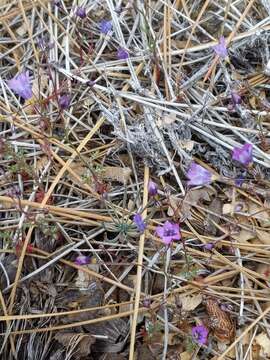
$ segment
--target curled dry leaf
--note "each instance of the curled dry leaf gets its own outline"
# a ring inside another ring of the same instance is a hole
[[[220,306],[216,300],[209,297],[206,301],[206,310],[209,317],[209,326],[212,330],[215,337],[221,342],[228,343],[232,342],[235,336],[235,325],[228,312],[221,310]]]
[[[202,300],[202,295],[200,294],[193,296],[185,296],[180,298],[180,300],[182,305],[182,309],[185,311],[191,311],[195,309],[195,308],[201,304]]]

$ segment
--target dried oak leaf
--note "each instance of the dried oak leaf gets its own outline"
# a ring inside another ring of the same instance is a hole
[[[209,298],[206,301],[206,310],[209,317],[209,326],[213,332],[214,336],[221,342],[228,343],[232,342],[235,336],[235,324],[228,312],[222,310],[216,300]]]

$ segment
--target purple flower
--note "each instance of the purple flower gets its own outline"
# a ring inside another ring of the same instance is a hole
[[[210,172],[201,166],[197,164],[194,162],[192,162],[190,167],[187,173],[187,177],[189,178],[188,185],[203,185],[210,184],[212,180],[212,176]]]
[[[119,48],[117,52],[117,58],[120,60],[124,60],[128,59],[129,55],[127,51],[123,48]]]
[[[214,248],[214,244],[210,242],[210,243],[205,244],[203,247],[205,250],[210,251]]]
[[[8,86],[18,95],[22,97],[22,98],[26,100],[31,98],[33,94],[32,93],[32,87],[30,83],[30,81],[29,72],[22,72],[10,80],[8,82]]]
[[[76,8],[76,10],[75,14],[82,19],[83,19],[87,16],[85,7],[79,6]]]
[[[158,187],[156,183],[150,180],[148,184],[148,192],[149,196],[156,196],[158,192]]]
[[[231,93],[231,99],[232,103],[234,106],[237,105],[241,104],[242,100],[241,96],[234,90],[232,90]]]
[[[88,256],[81,255],[79,256],[75,259],[75,264],[78,265],[86,265],[90,263],[90,257]]]
[[[213,48],[215,52],[220,58],[225,59],[228,55],[227,49],[226,46],[226,42],[224,36],[221,36],[217,45],[213,46]]]
[[[192,327],[192,336],[193,340],[199,344],[200,345],[205,345],[207,342],[208,333],[209,333],[207,328],[203,325],[197,325],[199,326]]]
[[[179,224],[168,222],[170,221],[166,221],[162,226],[157,226],[156,230],[156,234],[161,238],[164,244],[168,245],[174,240],[180,240],[181,238],[180,229]]]
[[[137,227],[137,228],[140,232],[144,232],[144,231],[146,227],[146,225],[142,218],[142,216],[138,213],[136,213],[133,217],[133,221]]]
[[[235,147],[233,148],[232,159],[237,161],[241,164],[247,167],[249,165],[253,162],[253,158],[252,153],[253,149],[253,145],[248,143],[246,143],[241,147]]]
[[[106,35],[112,28],[112,22],[108,20],[103,20],[99,23],[99,27],[101,32],[102,33]]]
[[[67,109],[69,107],[71,100],[71,96],[67,94],[60,96],[59,100],[59,104],[62,110],[63,109]]]

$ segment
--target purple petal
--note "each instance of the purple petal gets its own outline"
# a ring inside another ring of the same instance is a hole
[[[208,243],[204,245],[204,249],[210,251],[214,248],[214,244],[210,242],[211,243]]]
[[[208,330],[204,325],[199,325],[192,328],[192,336],[194,341],[201,345],[202,345],[206,344],[209,331]]]
[[[32,87],[31,87],[29,74],[28,72],[24,72],[19,74],[10,80],[8,81],[8,85],[16,94],[20,96],[24,99],[26,100],[31,98],[33,94],[32,93]]]
[[[80,265],[86,265],[90,263],[90,257],[88,256],[81,255],[79,256],[75,259],[75,264],[82,266]]]
[[[67,94],[65,95],[60,96],[59,100],[59,104],[62,109],[67,109],[69,107],[71,100],[71,96]]]
[[[158,187],[156,183],[150,180],[148,184],[148,192],[149,196],[156,196],[158,192]]]
[[[143,220],[142,216],[138,213],[133,216],[133,221],[137,227],[140,232],[144,232],[145,228],[146,230],[146,225]]]
[[[99,27],[101,32],[102,33],[106,35],[112,28],[112,22],[108,20],[103,20],[99,23]]]
[[[117,56],[119,60],[124,60],[128,59],[129,55],[127,51],[125,49],[121,48],[119,48],[117,52]]]
[[[165,245],[169,245],[173,240],[171,236],[164,236],[162,237],[162,241]]]
[[[233,148],[232,159],[237,161],[241,164],[245,166],[247,166],[253,162],[253,157],[252,153],[253,149],[253,145],[248,143],[247,143],[240,147],[235,147]]]
[[[76,15],[82,19],[83,19],[87,16],[86,11],[86,9],[84,7],[80,6],[79,5],[76,9]]]
[[[231,93],[231,97],[233,105],[237,105],[241,104],[242,100],[241,96],[234,90]]]
[[[164,231],[163,226],[157,226],[156,229],[156,233],[161,239],[163,237]]]
[[[212,176],[210,172],[201,166],[197,164],[194,162],[192,162],[190,167],[187,173],[187,177],[189,178],[188,185],[196,185],[194,186],[210,184],[212,179]]]
[[[213,48],[216,53],[220,58],[225,59],[228,55],[227,49],[226,46],[226,42],[224,36],[223,36],[219,39],[219,43],[217,45],[213,46]]]

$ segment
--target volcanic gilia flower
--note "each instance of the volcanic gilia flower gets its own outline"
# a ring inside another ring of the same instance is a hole
[[[169,222],[171,221],[167,221],[161,226],[157,226],[156,230],[156,234],[161,238],[164,244],[168,245],[174,240],[180,240],[181,238],[180,229],[179,224],[173,223]]]
[[[137,227],[140,232],[144,232],[144,231],[146,227],[146,225],[144,221],[143,220],[142,216],[138,213],[133,216],[133,221]]]
[[[249,165],[253,162],[253,157],[252,153],[253,149],[253,145],[248,143],[246,143],[241,147],[234,147],[233,150],[232,155],[232,159],[247,167]]]
[[[108,20],[103,20],[99,23],[99,27],[101,32],[102,33],[106,35],[112,28],[112,22]]]
[[[117,52],[117,58],[120,60],[124,60],[128,59],[129,55],[127,51],[123,48],[119,48]]]
[[[71,100],[71,99],[70,95],[66,94],[61,96],[60,96],[59,100],[59,104],[62,109],[67,109],[69,107]]]
[[[86,265],[90,263],[90,257],[88,256],[81,255],[79,256],[75,259],[75,264],[82,266],[80,265]]]
[[[208,333],[209,333],[208,329],[203,325],[199,325],[192,328],[192,335],[193,341],[199,344],[200,345],[205,345],[207,342]]]
[[[86,11],[86,9],[84,7],[80,6],[79,5],[76,9],[76,15],[82,19],[83,19],[87,16]]]
[[[226,44],[226,42],[224,36],[221,36],[217,45],[213,46],[213,48],[215,52],[220,58],[225,59],[228,55]]]
[[[156,183],[150,180],[148,184],[148,192],[149,196],[156,196],[158,192],[158,187]]]
[[[31,98],[33,94],[32,93],[32,87],[30,83],[30,79],[29,74],[28,72],[22,72],[10,80],[8,81],[8,85],[16,94],[20,96],[24,99],[27,100]]]
[[[192,162],[190,167],[187,173],[187,177],[189,178],[188,185],[192,185],[196,186],[210,184],[212,180],[212,174],[207,170],[203,167],[199,165],[194,162]]]

